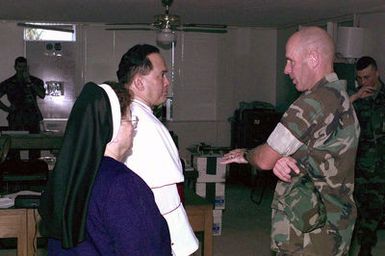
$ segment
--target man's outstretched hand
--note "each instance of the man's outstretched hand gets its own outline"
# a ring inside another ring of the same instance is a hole
[[[246,161],[244,154],[245,156],[246,149],[242,148],[244,149],[235,149],[229,152],[222,157],[221,162],[222,164],[237,163],[243,164],[244,163],[248,163],[247,159]]]

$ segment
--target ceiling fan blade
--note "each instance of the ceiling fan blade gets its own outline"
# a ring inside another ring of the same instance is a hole
[[[188,32],[205,33],[222,34],[226,34],[227,32],[227,30],[211,29],[210,30],[204,29],[195,29],[185,28],[183,29],[176,29],[179,31]]]
[[[227,33],[227,25],[219,24],[181,24],[181,19],[179,15],[169,14],[169,8],[173,2],[173,0],[161,0],[162,4],[165,8],[165,13],[156,15],[155,14],[153,22],[149,24],[143,23],[107,23],[106,26],[119,26],[121,27],[106,28],[106,30],[149,30],[162,31],[166,29],[173,31],[193,32],[204,33]],[[131,28],[126,26],[138,26]],[[142,26],[146,26],[145,28]]]
[[[219,29],[226,29],[227,27],[227,25],[219,24],[183,24],[183,27],[198,28],[202,28]]]
[[[178,31],[189,32],[206,33],[220,33],[222,34],[227,33],[227,30],[221,29],[213,29],[197,28],[183,28],[185,27],[176,29],[174,30]]]
[[[105,23],[106,26],[149,26],[152,24],[150,23],[132,23],[128,22],[126,23]]]
[[[105,30],[118,31],[118,30],[125,31],[149,31],[154,30],[152,24],[146,23],[106,23],[105,26]]]
[[[27,23],[17,23],[17,26],[21,26],[22,27],[38,29],[51,30],[56,31],[73,33],[75,32],[71,25],[61,25],[57,24],[53,25],[49,24],[45,25],[41,24],[42,25]]]
[[[136,28],[122,27],[113,27],[109,28],[105,28],[105,30],[112,31],[151,31],[155,30],[153,28],[141,27]]]

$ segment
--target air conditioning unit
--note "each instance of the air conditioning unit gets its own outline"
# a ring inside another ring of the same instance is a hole
[[[359,58],[363,55],[364,35],[365,29],[358,27],[346,27],[340,26],[338,28],[336,44],[336,52],[340,57],[353,59],[355,58]]]

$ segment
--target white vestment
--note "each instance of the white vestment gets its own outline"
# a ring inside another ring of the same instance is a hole
[[[191,254],[198,249],[199,244],[190,225],[188,218],[179,196],[176,184],[184,181],[183,173],[178,151],[167,128],[154,116],[151,108],[136,98],[131,105],[132,116],[137,116],[139,120],[133,142],[132,152],[128,157],[125,162],[127,166],[141,177],[153,191],[156,203],[161,213],[167,221],[170,232],[173,254],[179,256],[186,256]]]

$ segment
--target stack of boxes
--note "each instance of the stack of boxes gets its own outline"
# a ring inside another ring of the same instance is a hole
[[[213,235],[221,235],[222,229],[222,212],[225,208],[225,185],[226,175],[228,167],[220,163],[221,158],[224,154],[213,153],[213,151],[207,154],[197,153],[193,153],[191,159],[194,169],[198,171],[199,175],[198,174],[197,182],[195,186],[196,194],[212,202],[214,207],[213,214]]]

